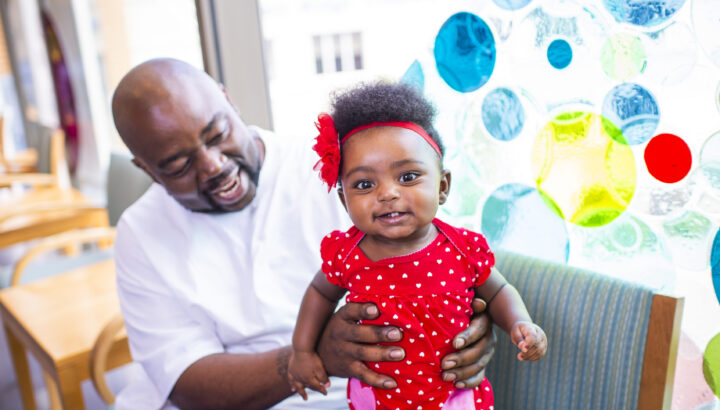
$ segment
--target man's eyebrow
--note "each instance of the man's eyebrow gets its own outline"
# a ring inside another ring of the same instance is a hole
[[[158,162],[158,168],[164,168],[165,166],[179,158],[190,154],[194,149],[190,150],[184,150],[176,153]],[[220,113],[216,113],[204,128],[200,131],[199,138],[202,140],[203,135],[209,133],[212,129],[220,116]]]
[[[220,113],[216,113],[212,118],[208,124],[202,129],[199,135],[199,136],[202,140],[202,136],[210,132],[214,125],[217,121],[220,116]]]

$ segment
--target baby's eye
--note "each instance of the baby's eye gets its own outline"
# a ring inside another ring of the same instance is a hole
[[[401,183],[402,182],[411,182],[416,179],[419,175],[417,173],[413,172],[409,172],[401,175],[399,179]]]
[[[372,183],[369,181],[365,180],[361,180],[361,181],[356,182],[353,187],[357,189],[364,190],[366,190],[372,188]]]

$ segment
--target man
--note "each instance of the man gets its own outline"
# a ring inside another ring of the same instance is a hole
[[[134,156],[134,162],[156,181],[146,194],[127,210],[117,226],[116,257],[119,295],[134,359],[142,365],[143,374],[118,396],[116,408],[155,408],[176,406],[184,408],[265,408],[280,403],[279,408],[345,408],[343,380],[333,379],[328,399],[315,396],[307,404],[291,393],[286,374],[291,335],[302,294],[320,265],[319,244],[323,234],[350,224],[334,193],[328,194],[311,168],[316,160],[308,141],[281,138],[243,123],[223,89],[206,74],[182,62],[164,59],[146,62],[130,71],[116,88],[112,104],[116,128]],[[377,316],[377,307],[371,304],[347,304],[333,315],[317,348],[330,375],[357,378],[377,387],[396,388],[395,380],[367,369],[362,361],[400,361],[405,355],[400,347],[375,345],[403,338],[399,328],[356,325],[356,321]],[[464,350],[444,357],[445,380],[455,380],[459,387],[474,387],[482,381],[494,341],[486,315],[481,315],[453,341]],[[474,309],[481,312],[483,303],[479,300]]]

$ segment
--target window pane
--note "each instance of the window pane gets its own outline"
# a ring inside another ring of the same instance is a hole
[[[381,77],[398,79],[416,58],[432,43],[438,29],[446,18],[457,10],[469,7],[473,2],[454,0],[441,2],[430,0],[298,0],[290,2],[279,0],[259,0],[262,30],[265,41],[273,44],[272,50],[265,49],[267,69],[272,75],[269,86],[274,127],[277,132],[309,136],[316,132],[313,124],[319,112],[327,109],[330,91],[364,80],[373,80]]]
[[[96,35],[98,42],[98,60],[101,65],[108,106],[113,92],[120,79],[134,66],[149,59],[161,57],[169,57],[183,60],[201,69],[203,65],[195,5],[194,0],[131,0],[113,1],[93,0]],[[112,143],[115,148],[123,147],[122,142],[117,135]]]

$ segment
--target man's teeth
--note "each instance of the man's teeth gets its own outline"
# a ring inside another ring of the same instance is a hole
[[[240,186],[237,176],[233,178],[221,187],[220,192],[219,190],[217,194],[224,197],[229,196],[233,194],[237,191]]]
[[[400,215],[400,213],[398,212],[393,212],[383,215],[386,217],[391,217],[389,218],[395,217]]]

